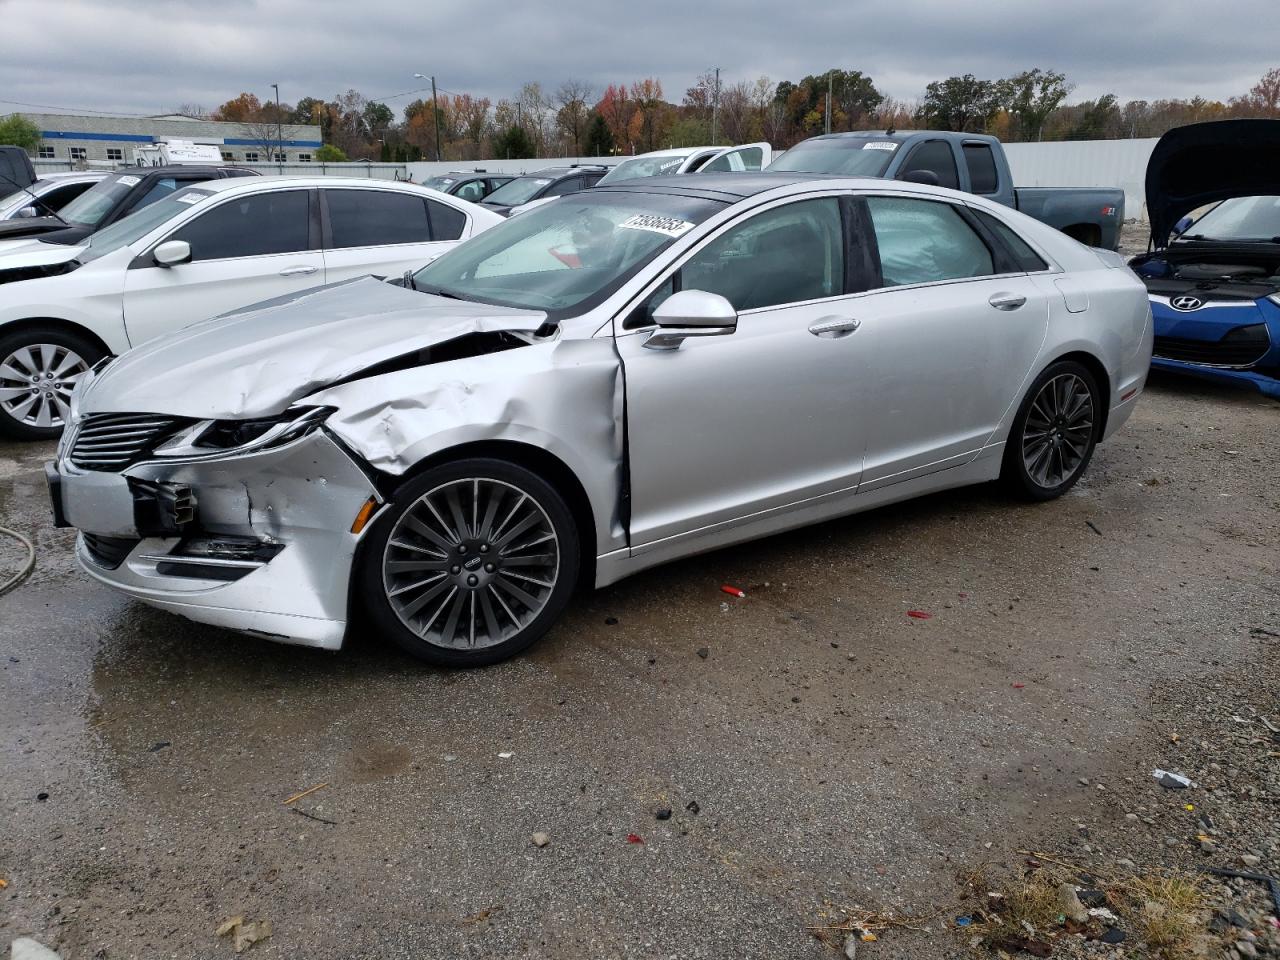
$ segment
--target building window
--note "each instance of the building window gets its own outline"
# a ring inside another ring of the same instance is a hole
[[[68,147],[68,157],[72,160],[83,160],[87,159],[87,149],[83,147]]]
[[[221,151],[221,157],[224,162],[232,162],[235,158],[233,153],[229,151]]]
[[[311,154],[307,153],[300,153],[297,158],[299,162],[311,162],[312,158]]]
[[[255,151],[246,151],[245,156],[246,162],[253,163],[259,162],[259,153]]]
[[[282,163],[286,162],[286,154],[283,152],[278,152],[274,154],[274,162],[278,163]]]
[[[106,148],[106,155],[108,161],[123,161],[124,158],[123,148]]]
[[[56,158],[55,148],[51,146],[41,146],[38,150],[38,158],[51,160]]]

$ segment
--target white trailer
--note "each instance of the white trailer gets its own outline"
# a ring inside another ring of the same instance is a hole
[[[157,166],[191,164],[196,165],[219,165],[223,162],[221,151],[218,145],[171,138],[164,138],[149,144],[142,145],[134,149],[134,162],[136,166]]]

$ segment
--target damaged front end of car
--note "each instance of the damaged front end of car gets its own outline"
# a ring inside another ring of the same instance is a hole
[[[620,472],[593,494],[608,504],[604,523],[621,537],[616,494],[621,471],[621,384],[611,341],[563,341],[542,314],[437,299],[369,279],[301,295],[192,328],[125,354],[89,375],[78,391],[56,461],[47,468],[57,522],[78,529],[77,558],[92,576],[133,598],[198,621],[288,642],[333,649],[341,646],[350,620],[352,570],[362,537],[398,481],[422,459],[471,441],[523,443],[570,461],[591,462],[606,444]],[[567,441],[552,430],[572,410],[583,430]]]

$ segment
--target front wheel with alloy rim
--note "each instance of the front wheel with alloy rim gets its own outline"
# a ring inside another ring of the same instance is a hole
[[[430,663],[447,666],[480,666],[495,663],[523,651],[545,633],[567,604],[576,584],[580,564],[578,535],[573,517],[562,497],[537,474],[509,462],[492,459],[470,459],[430,469],[403,485],[378,517],[360,551],[359,570],[367,607],[376,627],[406,651]]]
[[[1006,446],[1001,479],[1017,494],[1028,499],[1042,501],[1060,496],[1076,483],[1088,465],[1096,445],[1102,421],[1101,394],[1094,376],[1085,365],[1070,360],[1053,363],[1031,385],[1014,421]]]
[[[70,395],[76,384],[104,354],[100,348],[85,338],[59,329],[35,327],[6,335],[0,334],[0,434],[19,440],[53,439],[59,435],[70,412]]]

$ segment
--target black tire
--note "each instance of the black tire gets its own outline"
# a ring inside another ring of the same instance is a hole
[[[369,617],[378,632],[415,657],[442,667],[477,667],[497,663],[524,651],[546,632],[565,608],[576,586],[580,565],[580,545],[574,517],[558,492],[537,474],[507,461],[475,457],[432,468],[402,484],[378,516],[358,554],[356,575]]]
[[[0,435],[22,441],[50,440],[59,436],[64,426],[64,414],[60,408],[66,405],[73,381],[63,377],[80,376],[105,355],[103,349],[86,337],[54,326],[31,326],[8,334],[0,327]],[[49,375],[61,370],[69,359],[76,360],[57,380],[45,379],[43,358],[46,354],[50,358]],[[35,403],[24,410],[26,399],[15,391],[28,390]],[[46,426],[38,422],[45,419],[50,421]],[[31,376],[38,376],[38,383],[31,380]]]
[[[1001,480],[1015,496],[1032,501],[1046,501],[1061,496],[1077,482],[1088,466],[1099,438],[1103,415],[1102,396],[1095,377],[1087,367],[1075,361],[1066,360],[1053,363],[1038,376],[1027,391],[1011,427],[1002,465]],[[1088,408],[1078,413],[1076,404],[1086,401]],[[1069,401],[1064,393],[1071,390]]]

